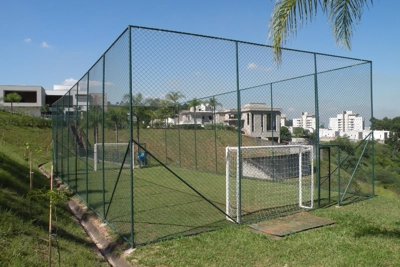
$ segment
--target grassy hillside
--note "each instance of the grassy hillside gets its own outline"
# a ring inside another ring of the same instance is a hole
[[[335,225],[291,235],[278,241],[249,231],[247,226],[235,227],[138,247],[129,257],[131,262],[143,266],[363,266],[396,266],[400,261],[400,242],[400,200],[396,194],[377,185],[375,198],[345,206],[328,208],[310,211],[315,215],[335,220]],[[29,142],[33,157],[33,189],[48,187],[48,180],[40,175],[37,165],[51,161],[51,130],[46,123],[20,116],[16,119],[8,114],[0,112],[0,245],[2,249],[0,256],[0,266],[47,266],[48,206],[47,201],[31,200],[26,199],[29,191],[29,170],[26,145]],[[80,226],[76,224],[66,205],[58,205],[57,211],[58,230],[52,230],[57,236],[59,251],[58,255],[56,237],[53,241],[53,266],[57,265],[59,258],[62,266],[107,266],[102,257],[96,255],[92,242],[88,239]],[[161,129],[159,135],[147,136],[143,134],[148,146],[157,146],[165,136]],[[229,145],[227,138],[217,134],[217,147]],[[176,151],[167,150],[167,157],[174,161]],[[205,131],[196,136],[199,142],[209,133]],[[169,143],[175,142],[174,135],[167,135]],[[390,161],[390,168],[396,167],[397,161]],[[386,147],[377,146],[377,154]],[[379,156],[381,161],[385,161],[383,156]],[[233,143],[236,137],[232,134]],[[191,147],[188,142],[187,149]]]
[[[33,189],[49,188],[49,181],[39,172],[38,165],[51,160],[51,128],[47,127],[48,123],[37,120],[33,122],[32,118],[0,112],[0,246],[3,250],[0,254],[0,266],[48,266],[48,223],[49,203],[44,200],[28,200],[27,196],[29,191],[29,165],[27,160],[28,152],[25,144],[29,142],[33,160]],[[53,222],[53,232],[52,263],[55,267],[60,261],[62,266],[109,266],[102,257],[96,254],[95,247],[71,214],[65,203],[57,206],[56,218]]]

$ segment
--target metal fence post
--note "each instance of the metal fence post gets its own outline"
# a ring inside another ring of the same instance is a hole
[[[129,124],[130,130],[130,154],[132,158],[133,156],[134,158],[134,153],[132,153],[134,143],[132,142],[133,138],[133,130],[132,111],[133,113],[132,106],[132,92],[133,88],[132,83],[132,29],[129,25],[128,29],[129,33],[128,35],[129,41],[128,39],[129,45],[129,100],[130,102],[129,107],[129,111],[130,115],[129,116],[130,120]],[[133,180],[133,159],[131,158],[130,163],[130,237],[131,247],[134,247],[135,244],[134,239],[134,193],[133,189],[134,185]]]
[[[242,128],[241,123],[241,102],[240,93],[239,72],[239,58],[238,43],[236,40],[235,44],[236,52],[236,84],[237,106],[237,124],[238,146],[238,178],[238,198],[237,205],[238,213],[239,215],[237,219],[239,224],[241,223],[241,183],[242,171],[241,148],[242,144],[241,129]]]
[[[105,116],[104,112],[105,104],[104,106],[105,92],[105,53],[103,56],[102,68],[103,66],[102,75],[102,112],[101,110],[102,116],[102,128],[101,126],[102,132],[102,145],[104,146],[105,141],[104,138],[104,128]],[[103,150],[102,157],[102,196],[103,216],[106,220],[105,215],[105,168],[104,169],[105,161],[105,154]]]
[[[86,132],[85,136],[86,136],[85,140],[86,144],[86,162],[85,166],[86,170],[86,202],[89,203],[89,187],[88,182],[89,184],[88,177],[88,163],[89,157],[88,159],[89,148],[88,143],[89,145],[88,131],[89,133],[89,87],[90,73],[88,70],[87,75],[87,84],[86,103]]]
[[[320,183],[320,174],[321,176],[320,169],[320,160],[319,139],[319,109],[318,82],[318,73],[317,60],[317,56],[315,52],[314,54],[314,84],[315,104],[315,115],[316,127],[315,132],[316,140],[315,144],[316,156],[316,164],[317,182],[318,186]],[[321,191],[319,185],[318,190],[318,208],[320,208]]]

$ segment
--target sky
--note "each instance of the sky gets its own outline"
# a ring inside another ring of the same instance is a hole
[[[111,0],[0,0],[0,85],[38,85],[51,90],[54,85],[72,85],[84,75],[128,25],[133,25],[206,35],[261,44],[271,44],[268,34],[269,21],[275,1],[270,0]],[[356,26],[352,41],[352,49],[348,52],[335,44],[330,26],[325,15],[321,11],[313,21],[306,24],[283,47],[360,59],[371,60],[373,65],[373,96],[374,116],[380,119],[384,117],[392,118],[400,115],[400,55],[398,48],[400,41],[400,31],[396,28],[398,24],[398,10],[400,10],[400,0],[379,0],[365,9],[360,24]]]

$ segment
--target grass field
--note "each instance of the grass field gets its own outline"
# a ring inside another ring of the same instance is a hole
[[[400,200],[395,196],[382,196],[338,208],[333,206],[328,208],[315,210],[310,213],[318,216],[335,220],[335,225],[290,235],[280,240],[271,239],[263,235],[250,232],[247,226],[228,228],[184,238],[171,240],[139,247],[133,252],[129,258],[132,263],[148,266],[288,266],[381,266],[397,266],[400,261],[400,256],[397,252],[400,248],[399,240],[400,236]],[[381,193],[388,195],[387,190]]]
[[[191,234],[228,226],[234,224],[226,220],[226,179],[225,175],[186,169],[171,166],[167,168],[155,163],[155,159],[151,159],[152,164],[148,167],[142,168],[135,168],[133,174],[133,185],[130,181],[130,174],[128,166],[124,167],[119,177],[119,165],[107,163],[104,164],[104,169],[93,170],[93,164],[88,165],[86,179],[86,167],[84,159],[74,157],[63,160],[63,165],[68,165],[71,170],[76,170],[69,173],[63,173],[64,181],[68,183],[71,188],[101,216],[107,220],[114,228],[128,240],[131,240],[132,225],[129,223],[134,219],[133,227],[135,244],[140,244],[156,240]],[[287,179],[280,181],[275,181],[256,179],[242,179],[242,222],[257,221],[266,218],[276,217],[302,210],[299,206],[299,188],[298,179]],[[310,202],[310,186],[302,190]],[[132,204],[134,212],[131,217],[131,187],[133,195]],[[231,209],[235,209],[236,203],[232,201]],[[235,189],[235,177],[231,181]],[[236,212],[233,212],[232,217],[236,217]],[[236,196],[232,196],[233,201]]]
[[[0,111],[0,244],[1,248],[0,259],[0,266],[48,266],[48,226],[49,202],[44,200],[29,200],[27,196],[30,189],[28,155],[25,143],[29,143],[32,151],[33,171],[33,189],[49,189],[49,180],[39,172],[38,165],[47,162],[51,162],[51,128],[32,126],[31,117],[17,116],[18,124],[9,122],[16,116]],[[93,243],[88,237],[72,215],[66,204],[64,203],[57,206],[57,212],[53,214],[53,232],[54,236],[52,248],[52,266],[102,266],[109,266],[103,257],[99,255]]]

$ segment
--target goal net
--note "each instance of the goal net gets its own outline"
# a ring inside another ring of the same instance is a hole
[[[314,188],[313,165],[313,146],[305,145],[277,145],[273,146],[265,146],[239,147],[226,147],[226,214],[240,224],[243,220],[250,221],[261,220],[267,218],[281,216],[285,214],[289,214],[304,209],[309,209],[313,207],[313,192]]]
[[[132,169],[134,166],[135,160],[134,151],[134,146],[131,146],[131,150],[126,157],[125,162],[124,161],[125,156],[129,143],[96,143],[94,146],[94,171],[99,170],[103,165],[105,169],[113,169],[120,168],[123,163],[125,168],[130,168],[130,162],[132,162]]]

